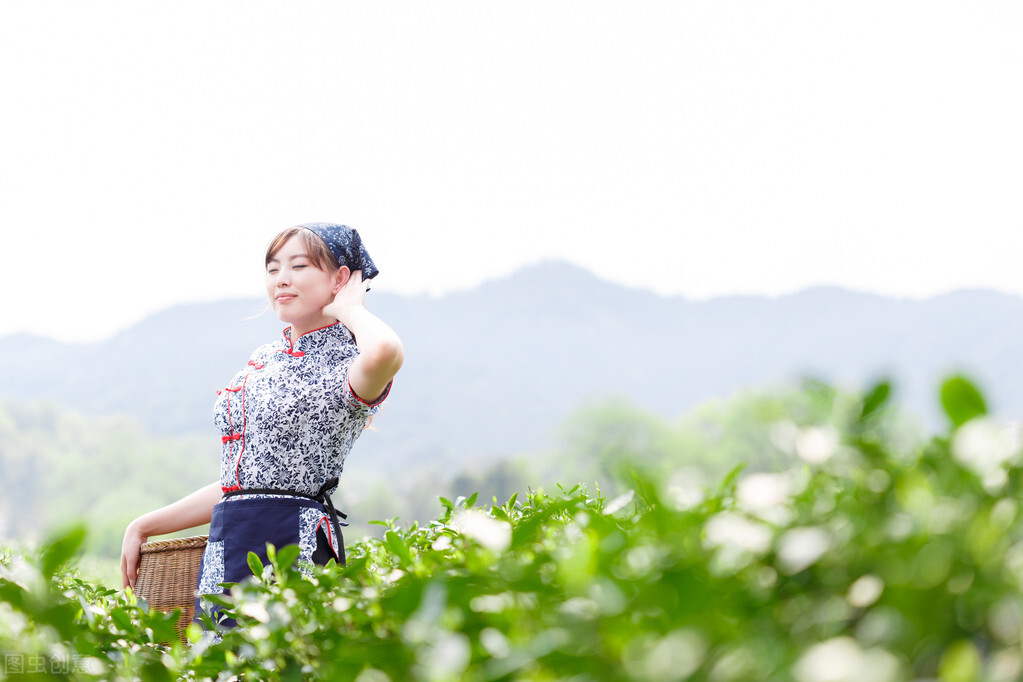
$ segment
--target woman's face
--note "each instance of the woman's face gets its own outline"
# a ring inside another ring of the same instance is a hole
[[[266,286],[271,305],[279,318],[284,322],[292,325],[295,336],[332,324],[335,320],[324,315],[322,311],[323,307],[332,301],[339,284],[339,275],[322,270],[313,264],[301,239],[296,235],[287,240],[267,263]]]

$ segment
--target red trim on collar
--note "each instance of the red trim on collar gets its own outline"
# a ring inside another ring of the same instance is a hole
[[[289,332],[293,330],[293,326],[289,326],[282,330],[282,336],[289,344],[289,349],[278,349],[278,351],[283,352],[294,357],[301,357],[305,354],[301,351],[295,351],[294,346],[295,340],[318,331],[339,325],[340,321],[335,322],[299,335],[296,339],[291,338]]]
[[[338,320],[337,322],[329,324],[319,328],[310,331],[300,335],[298,338],[320,330],[335,326],[341,323]],[[291,327],[287,328],[291,330]]]

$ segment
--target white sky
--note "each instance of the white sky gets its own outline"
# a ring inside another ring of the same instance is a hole
[[[821,283],[914,298],[972,286],[1023,294],[1023,3],[1013,0],[946,2],[935,0],[623,2],[542,0],[431,2],[20,1],[0,3],[0,254],[5,278],[0,335],[27,330],[65,340],[99,340],[170,304],[262,294],[262,254],[268,239],[282,227],[311,220],[339,221],[358,228],[382,272],[375,290],[436,293],[464,288],[544,258],[563,258],[615,282],[696,298],[738,293],[778,295]]]

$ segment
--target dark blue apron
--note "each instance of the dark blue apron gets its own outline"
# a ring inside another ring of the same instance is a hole
[[[345,556],[341,525],[348,525],[338,520],[347,516],[336,511],[326,491],[337,484],[338,478],[326,482],[316,496],[286,490],[268,489],[244,489],[228,492],[213,509],[208,539],[198,577],[194,622],[202,624],[200,617],[205,611],[217,622],[219,608],[203,599],[204,595],[224,593],[219,583],[237,583],[252,575],[248,562],[248,552],[254,552],[264,564],[268,564],[266,545],[270,543],[279,548],[289,545],[304,545],[312,549],[307,558],[316,564],[325,565],[331,558],[343,566]],[[302,516],[312,519],[326,517],[329,521],[327,531],[320,525],[303,527]],[[234,627],[234,619],[223,619],[218,624],[224,627]],[[261,495],[257,497],[230,498],[248,495]],[[310,539],[306,534],[315,534],[315,540]],[[335,538],[337,549],[335,554],[334,543]]]

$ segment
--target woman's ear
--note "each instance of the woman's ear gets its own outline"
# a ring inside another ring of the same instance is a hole
[[[332,288],[332,293],[336,295],[341,288],[345,285],[350,278],[351,274],[351,271],[348,266],[343,266],[334,274],[334,285]]]

